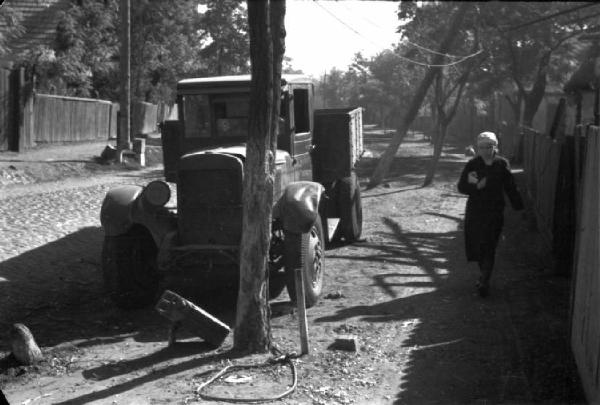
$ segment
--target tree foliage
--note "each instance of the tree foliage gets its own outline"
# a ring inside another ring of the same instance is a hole
[[[249,56],[246,14],[241,0],[207,0],[201,9],[198,1],[184,0],[169,2],[158,0],[131,0],[131,67],[132,99],[142,101],[173,101],[176,80],[186,77],[205,75],[242,73],[249,73]],[[119,0],[88,0],[75,2],[63,15],[58,27],[54,49],[35,50],[21,55],[21,64],[38,75],[38,90],[58,94],[104,98],[114,100],[118,99],[119,63]]]
[[[531,121],[547,88],[560,89],[578,64],[578,57],[586,46],[577,40],[577,36],[597,23],[597,18],[600,7],[593,7],[595,3],[543,2],[475,2],[465,17],[453,48],[443,60],[448,66],[443,69],[444,80],[450,84],[470,65],[470,59],[462,59],[473,53],[472,45],[476,32],[483,52],[470,73],[465,93],[477,100],[487,100],[495,92],[500,92],[514,105],[516,122],[521,121],[520,114],[525,104],[525,121]],[[348,94],[359,94],[360,105],[366,107],[365,118],[372,122],[386,122],[388,126],[394,123],[379,117],[388,116],[392,119],[400,115],[420,78],[433,57],[447,26],[438,22],[448,19],[457,2],[399,2],[398,12],[399,30],[402,34],[401,40],[393,49],[385,50],[369,60],[361,58],[348,67],[347,71],[338,71],[327,76],[328,86],[321,86],[328,104],[337,106],[352,98]],[[354,75],[362,80],[349,80]],[[565,13],[545,18],[560,12]],[[586,7],[569,12],[581,6]],[[427,97],[432,100],[433,93]]]
[[[469,87],[481,97],[487,97],[493,91],[502,91],[513,105],[516,113],[515,120],[520,121],[521,101],[525,105],[523,121],[530,124],[548,86],[559,88],[566,82],[568,72],[574,70],[575,56],[581,46],[575,39],[596,20],[588,17],[593,13],[587,8],[569,12],[577,7],[591,3],[537,2],[477,2],[472,13],[465,19],[462,30],[463,38],[468,38],[469,33],[477,29],[481,37],[481,43],[488,58],[474,71]],[[421,45],[428,44],[427,37],[434,39],[439,35],[440,25],[435,22],[447,14],[447,8],[453,3],[435,2],[428,2],[419,7],[414,3],[403,3],[398,17],[411,20],[404,26],[406,38],[416,38]],[[555,17],[543,19],[551,15]]]
[[[20,22],[21,17],[22,17],[20,13],[9,6],[5,4],[0,13],[0,21],[5,28],[5,30],[0,30],[0,55],[2,55],[8,51],[8,47],[7,46],[11,40],[16,36],[22,33],[23,28]]]

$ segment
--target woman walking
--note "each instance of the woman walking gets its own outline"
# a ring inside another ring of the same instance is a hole
[[[513,209],[518,210],[523,209],[523,202],[512,175],[508,161],[496,153],[498,142],[496,136],[493,132],[483,132],[477,136],[477,156],[468,161],[461,174],[458,184],[459,192],[468,195],[466,207],[464,227],[466,255],[468,261],[477,261],[480,269],[480,277],[477,286],[479,294],[483,297],[487,296],[489,292],[490,280],[494,265],[496,248],[503,225],[504,219],[503,213],[505,205],[504,194],[506,194]]]

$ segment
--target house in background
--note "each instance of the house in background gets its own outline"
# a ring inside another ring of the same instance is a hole
[[[0,55],[0,66],[6,67],[10,68],[18,55],[26,51],[35,49],[44,46],[52,49],[56,36],[58,23],[62,12],[66,11],[72,4],[71,0],[5,0],[2,7],[8,7],[17,12],[20,16],[20,24],[23,28],[23,33],[11,40],[8,45],[9,49],[8,53]],[[0,31],[7,31],[7,27],[4,21],[0,19]]]

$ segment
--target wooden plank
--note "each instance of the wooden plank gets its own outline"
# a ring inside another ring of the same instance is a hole
[[[165,291],[154,308],[162,315],[174,323],[175,329],[180,324],[209,343],[217,347],[221,345],[229,334],[231,330],[228,326],[204,310],[177,294],[169,290]],[[175,340],[173,335],[171,341]]]

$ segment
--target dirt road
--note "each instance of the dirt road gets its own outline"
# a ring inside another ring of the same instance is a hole
[[[457,193],[454,185],[465,160],[461,147],[446,149],[434,187],[420,188],[431,148],[419,136],[408,139],[401,147],[385,185],[363,192],[364,240],[351,245],[333,247],[327,251],[324,299],[308,312],[311,353],[296,361],[298,384],[293,394],[275,403],[298,404],[402,404],[581,403],[583,399],[568,347],[567,335],[569,279],[552,275],[543,268],[537,235],[524,215],[507,210],[505,232],[500,244],[490,298],[482,299],[475,293],[476,267],[465,262],[461,224],[466,199]],[[47,360],[37,367],[18,367],[7,357],[0,365],[0,386],[12,404],[114,404],[203,403],[196,394],[196,387],[225,365],[263,361],[263,357],[232,358],[230,337],[217,351],[185,332],[180,343],[167,347],[167,324],[153,309],[126,312],[115,309],[102,293],[99,258],[102,233],[97,219],[100,197],[111,182],[84,186],[89,215],[71,221],[67,232],[53,240],[44,240],[13,255],[6,253],[0,267],[3,329],[17,320],[29,326],[43,349]],[[243,393],[246,397],[270,396],[283,391],[292,379],[290,369],[281,365],[258,373],[238,372],[236,378],[212,387],[209,392],[222,396]],[[273,341],[284,352],[299,351],[297,317],[284,293],[272,306]],[[377,131],[364,135],[368,153],[362,160],[359,173],[363,185],[389,137]],[[227,323],[234,323],[233,304],[226,294],[199,304]],[[45,204],[42,209],[52,218],[47,226],[72,220],[68,213],[57,211],[69,199],[83,206],[67,189],[57,204]],[[361,348],[355,353],[329,349],[337,335],[356,334]],[[75,187],[71,193],[81,196],[81,188]],[[9,204],[0,198],[0,210]],[[15,218],[15,211],[1,213]],[[36,195],[35,190],[18,198]]]

